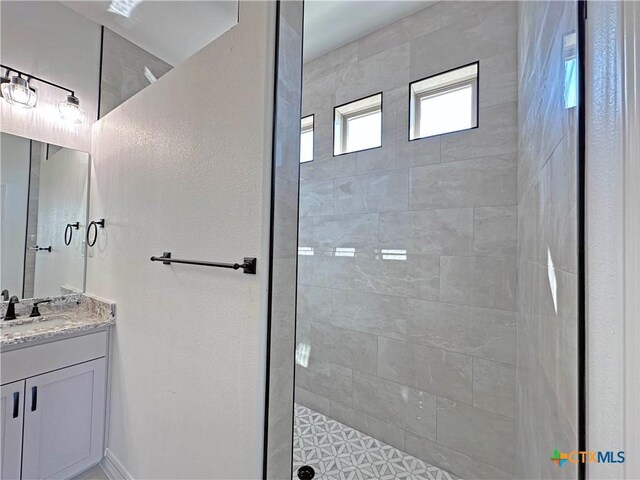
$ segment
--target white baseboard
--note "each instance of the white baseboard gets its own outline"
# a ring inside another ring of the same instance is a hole
[[[105,450],[105,455],[100,464],[109,480],[133,480],[133,478],[122,464],[108,448]]]

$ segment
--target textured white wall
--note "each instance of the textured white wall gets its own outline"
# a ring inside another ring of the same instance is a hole
[[[624,450],[624,324],[623,301],[624,290],[623,271],[623,162],[622,57],[621,2],[589,2],[589,20],[587,24],[587,188],[587,339],[587,425],[588,431],[587,446],[589,450]],[[618,479],[624,476],[624,467],[616,464],[588,464],[588,476],[592,479]],[[627,452],[627,456],[634,456],[637,452]]]
[[[3,1],[0,6],[1,27],[0,56],[2,63],[74,90],[85,113],[84,123],[78,127],[61,121],[57,107],[59,101],[65,100],[67,94],[63,91],[35,81],[31,85],[37,88],[39,99],[35,108],[28,110],[13,108],[4,101],[0,101],[0,131],[89,152],[91,139],[91,126],[97,117],[97,107],[100,54],[100,26],[92,22],[59,3],[50,1]]]
[[[0,268],[1,276],[0,289],[8,289],[11,295],[22,297],[27,207],[28,202],[30,142],[26,139],[2,133],[0,142],[1,154],[0,182],[1,186],[0,211]]]
[[[625,215],[625,250],[624,254],[625,272],[625,407],[625,450],[629,452],[640,452],[640,353],[637,348],[640,343],[640,298],[637,294],[640,290],[640,191],[638,187],[640,181],[640,2],[625,2],[622,7],[624,28],[625,82],[625,163],[624,167]],[[625,462],[625,470],[626,478],[640,478],[640,457],[632,454]]]
[[[39,189],[37,236],[38,244],[43,247],[52,246],[52,252],[37,252],[35,266],[34,297],[60,295],[63,286],[82,292],[84,285],[84,243],[88,189],[89,155],[85,152],[63,148],[41,163]],[[66,224],[80,222],[80,230],[74,229],[70,246],[65,245],[64,236]]]
[[[117,301],[118,318],[113,349],[109,449],[134,478],[172,478],[245,479],[261,477],[263,443],[270,176],[273,94],[273,63],[276,7],[274,2],[241,2],[240,23],[205,48],[101,119],[94,127],[91,192],[91,218],[106,218],[106,224],[89,256],[87,291]],[[258,274],[254,276],[228,270],[182,265],[167,266],[149,261],[150,255],[158,255],[170,250],[174,257],[231,262],[240,261],[245,256],[258,256]]]

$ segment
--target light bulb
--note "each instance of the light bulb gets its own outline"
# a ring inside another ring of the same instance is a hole
[[[9,82],[2,82],[1,89],[2,95],[9,104],[18,108],[29,109],[34,107],[37,101],[37,94],[34,89],[29,86],[29,81],[19,76],[12,76]]]
[[[78,98],[72,95],[68,95],[66,101],[58,103],[58,108],[62,118],[67,121],[71,123],[78,124],[82,123],[82,118],[84,113],[83,109],[79,107],[79,102]]]

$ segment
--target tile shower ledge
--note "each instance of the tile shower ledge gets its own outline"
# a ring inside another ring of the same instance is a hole
[[[115,303],[85,294],[74,294],[26,300],[16,305],[17,320],[0,321],[0,348],[36,342],[53,340],[59,337],[78,334],[109,327],[115,325],[116,315],[116,307]],[[39,306],[44,312],[41,316],[32,318],[28,316],[35,301],[50,299],[52,302]],[[4,301],[0,306],[0,314],[3,318],[8,304]]]

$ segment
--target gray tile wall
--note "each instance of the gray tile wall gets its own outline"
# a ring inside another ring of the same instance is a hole
[[[35,141],[31,141],[30,160],[30,178],[27,223],[26,242],[27,246],[37,244],[38,220],[38,211],[40,194],[39,190],[40,180],[40,167],[46,153],[47,145],[41,142]],[[34,295],[35,275],[37,256],[37,252],[32,250],[25,250],[25,259],[24,278],[22,298],[32,298]]]
[[[520,138],[518,168],[518,260],[517,371],[517,444],[519,477],[552,479],[577,478],[576,466],[567,464],[560,468],[547,460],[554,448],[572,450],[577,448],[577,404],[577,208],[577,108],[564,109],[564,73],[563,36],[576,31],[577,2],[566,2],[519,2],[519,118]]]
[[[99,111],[100,117],[105,115],[131,97],[151,84],[150,80],[145,75],[145,68],[149,70],[157,80],[174,67],[104,26],[102,53],[103,51],[100,85],[101,90]]]
[[[278,11],[276,92],[274,118],[274,152],[272,168],[273,218],[271,236],[272,247],[270,315],[268,409],[267,414],[265,479],[272,480],[291,478],[293,461],[294,375],[296,297],[296,278],[299,169],[299,134],[300,129],[302,49],[303,5],[302,0],[280,1]]]
[[[516,361],[517,105],[517,7],[512,2],[440,2],[304,65],[303,115],[315,114],[314,161],[301,165],[299,246],[313,248],[313,255],[299,255],[296,389],[297,401],[458,475],[470,478],[513,478],[516,399],[515,366]],[[408,83],[473,61],[480,61],[479,129],[408,142]],[[383,90],[383,147],[333,158],[332,154],[332,107]]]

